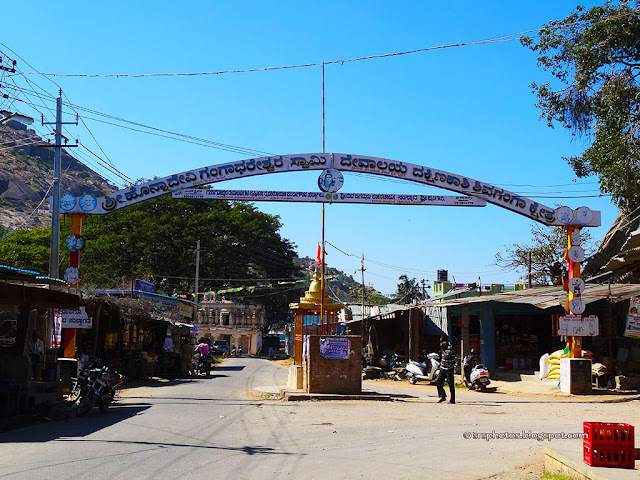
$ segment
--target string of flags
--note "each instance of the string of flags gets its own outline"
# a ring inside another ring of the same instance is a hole
[[[249,293],[253,293],[256,288],[273,288],[273,283],[269,283],[267,284],[259,284],[251,286],[236,287],[218,290],[214,291],[214,290],[198,292],[198,295],[207,295],[231,293],[247,290]],[[302,280],[288,281],[281,281],[277,282],[277,285],[290,285],[300,283],[309,282],[309,279],[300,279]],[[195,297],[195,292],[188,295],[178,295],[174,294],[173,297],[185,299],[189,297]],[[333,275],[325,275],[325,279],[339,278],[341,274],[335,274]]]

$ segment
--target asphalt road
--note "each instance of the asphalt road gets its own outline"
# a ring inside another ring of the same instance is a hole
[[[582,440],[492,439],[464,438],[478,434],[544,434],[581,433],[584,420],[631,423],[640,432],[640,412],[638,401],[615,403],[587,403],[569,399],[531,398],[457,390],[457,405],[438,404],[435,386],[402,384],[379,387],[394,396],[393,402],[361,401],[285,402],[251,395],[255,387],[286,384],[287,369],[266,360],[245,357],[231,358],[215,368],[211,377],[171,382],[158,386],[129,389],[107,414],[100,414],[97,408],[85,417],[47,423],[0,434],[0,478],[21,479],[213,479],[228,478],[269,480],[274,479],[443,479],[448,480],[485,478],[542,460],[542,446],[582,449]]]

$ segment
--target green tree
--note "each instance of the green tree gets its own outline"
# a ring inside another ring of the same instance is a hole
[[[538,54],[538,64],[557,78],[554,83],[533,83],[532,87],[538,98],[537,106],[550,127],[559,125],[587,141],[588,146],[581,155],[566,158],[578,177],[598,176],[602,194],[610,194],[621,213],[600,247],[599,251],[586,265],[585,274],[596,271],[605,265],[614,253],[618,251],[630,233],[639,226],[640,193],[640,86],[637,81],[640,70],[640,17],[638,13],[639,1],[609,1],[588,10],[580,6],[564,20],[550,22],[541,29],[537,38],[522,37],[522,43]]]
[[[397,290],[392,299],[392,303],[403,304],[412,304],[424,299],[421,288],[415,278],[409,279],[407,275],[404,274],[399,277],[400,282],[397,286]]]
[[[49,270],[50,244],[50,229],[46,228],[39,228],[31,230],[17,230],[11,235],[0,240],[0,263],[10,266],[35,271],[42,274],[47,275]]]
[[[299,276],[299,271],[294,264],[294,245],[279,235],[281,224],[278,217],[265,214],[257,210],[253,205],[241,202],[180,200],[165,196],[139,203],[106,215],[91,216],[84,220],[82,234],[87,245],[81,254],[80,269],[84,273],[82,287],[117,288],[129,288],[136,277],[154,282],[163,294],[190,294],[195,288],[196,243],[200,239],[201,246],[199,291],[217,290],[227,287],[253,286],[260,282],[275,285],[268,295],[248,294],[238,300],[264,305],[267,316],[267,328],[287,321],[288,304],[299,297],[299,292],[290,289],[278,291],[277,279],[288,279]],[[29,231],[18,231],[0,242],[0,258],[9,265],[44,272],[48,272],[50,229],[37,229]],[[64,246],[61,250],[61,273],[68,264],[68,253]],[[62,243],[69,234],[70,222],[63,222],[61,229]]]
[[[364,290],[365,294],[365,304],[370,305],[385,305],[390,303],[390,299],[379,292],[371,286],[366,285]],[[349,296],[348,303],[361,304],[362,300],[362,285],[360,284],[353,287],[349,292]]]
[[[500,267],[514,271],[521,270],[528,270],[530,258],[531,258],[531,277],[533,285],[561,285],[567,274],[566,264],[562,260],[562,252],[568,247],[567,232],[561,227],[548,228],[534,223],[531,228],[532,236],[531,244],[513,244],[507,248],[504,254],[498,252],[495,256],[495,264]],[[582,232],[581,246],[588,244],[590,239],[589,234]],[[520,276],[519,280],[524,283],[528,283],[528,274]]]

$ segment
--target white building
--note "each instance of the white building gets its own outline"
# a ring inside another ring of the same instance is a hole
[[[255,354],[262,348],[262,328],[265,322],[264,315],[264,310],[261,306],[247,305],[226,300],[216,300],[214,295],[206,295],[204,299],[200,304],[198,313],[199,323],[199,332],[197,336],[210,338],[214,340],[227,340],[232,348],[235,345],[241,347],[243,353]]]

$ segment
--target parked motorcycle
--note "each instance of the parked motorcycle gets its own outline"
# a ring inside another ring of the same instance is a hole
[[[109,372],[108,367],[104,366],[103,367],[89,368],[88,374],[86,378],[86,383],[89,387],[80,388],[81,392],[84,390],[84,394],[79,397],[76,413],[79,416],[85,416],[96,404],[101,412],[105,413],[112,402],[115,396],[116,389],[121,385],[124,380],[123,376],[115,372],[113,373]]]
[[[428,353],[424,362],[417,362],[411,359],[406,365],[406,374],[407,378],[411,384],[415,384],[419,381],[435,381],[440,367],[439,355],[436,353]]]
[[[74,381],[72,388],[67,398],[70,403],[75,404],[77,400],[86,394],[92,382],[89,379],[91,369],[98,365],[98,361],[94,358],[90,358],[88,362],[83,365]]]
[[[470,390],[475,390],[486,391],[488,385],[490,384],[489,373],[488,369],[482,364],[477,364],[477,356],[474,350],[472,349],[471,353],[464,358],[462,362],[463,380],[466,387]]]

